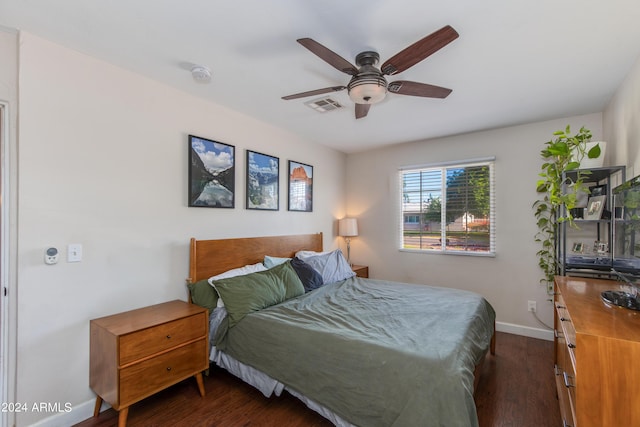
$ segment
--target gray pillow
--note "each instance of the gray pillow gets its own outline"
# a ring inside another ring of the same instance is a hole
[[[315,270],[319,272],[325,284],[344,280],[352,277],[356,275],[344,257],[340,249],[322,255],[312,256],[304,259],[304,262],[312,266]]]
[[[306,263],[298,258],[293,258],[291,261],[291,265],[297,274],[301,281],[303,285],[306,292],[316,289],[322,286],[324,283],[322,276],[310,265]]]
[[[285,262],[291,260],[291,258],[265,256],[263,262],[264,265],[267,269],[272,268]]]

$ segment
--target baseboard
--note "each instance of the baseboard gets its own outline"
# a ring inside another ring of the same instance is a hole
[[[29,427],[67,427],[78,423],[92,417],[95,405],[95,399],[73,406],[69,412],[61,412],[34,423]],[[101,411],[110,406],[103,403]]]
[[[502,322],[496,322],[496,330],[500,332],[510,333],[513,334],[551,341],[554,339],[554,334],[552,330],[543,329],[524,326]]]

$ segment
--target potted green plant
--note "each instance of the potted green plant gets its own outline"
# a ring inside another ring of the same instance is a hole
[[[596,144],[587,151],[587,143],[593,134],[583,126],[578,133],[571,135],[571,129],[568,125],[564,130],[554,132],[554,139],[547,141],[541,155],[544,161],[537,183],[537,191],[541,197],[533,203],[538,229],[534,239],[542,245],[537,254],[539,266],[542,270],[544,275],[540,282],[546,285],[548,291],[553,292],[553,280],[558,271],[557,230],[561,222],[568,221],[571,226],[575,226],[571,212],[576,205],[580,193],[588,194],[589,190],[584,183],[584,178],[589,172],[580,170],[580,163],[585,156],[591,159],[599,157],[601,153],[600,146]],[[576,171],[573,180],[566,174],[571,171]]]

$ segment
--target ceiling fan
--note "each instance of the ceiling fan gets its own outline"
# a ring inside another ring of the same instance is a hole
[[[301,38],[296,41],[338,70],[352,76],[347,86],[335,86],[289,95],[281,98],[285,100],[295,99],[332,92],[336,92],[347,89],[349,96],[355,103],[355,118],[360,119],[367,115],[371,105],[381,101],[385,98],[387,91],[397,94],[433,98],[446,98],[453,90],[442,87],[410,81],[400,80],[387,83],[384,75],[392,75],[402,72],[428,57],[460,36],[452,27],[447,25],[404,49],[386,61],[378,69],[379,56],[378,52],[368,51],[359,53],[355,59],[357,67],[326,47],[310,38]]]

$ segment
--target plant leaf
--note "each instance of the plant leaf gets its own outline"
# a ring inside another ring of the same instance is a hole
[[[597,144],[589,150],[587,154],[588,158],[592,159],[594,158],[598,158],[601,154],[601,149],[599,145],[600,144]]]
[[[578,169],[580,166],[580,162],[572,161],[568,163],[565,169],[566,170],[568,171]]]

